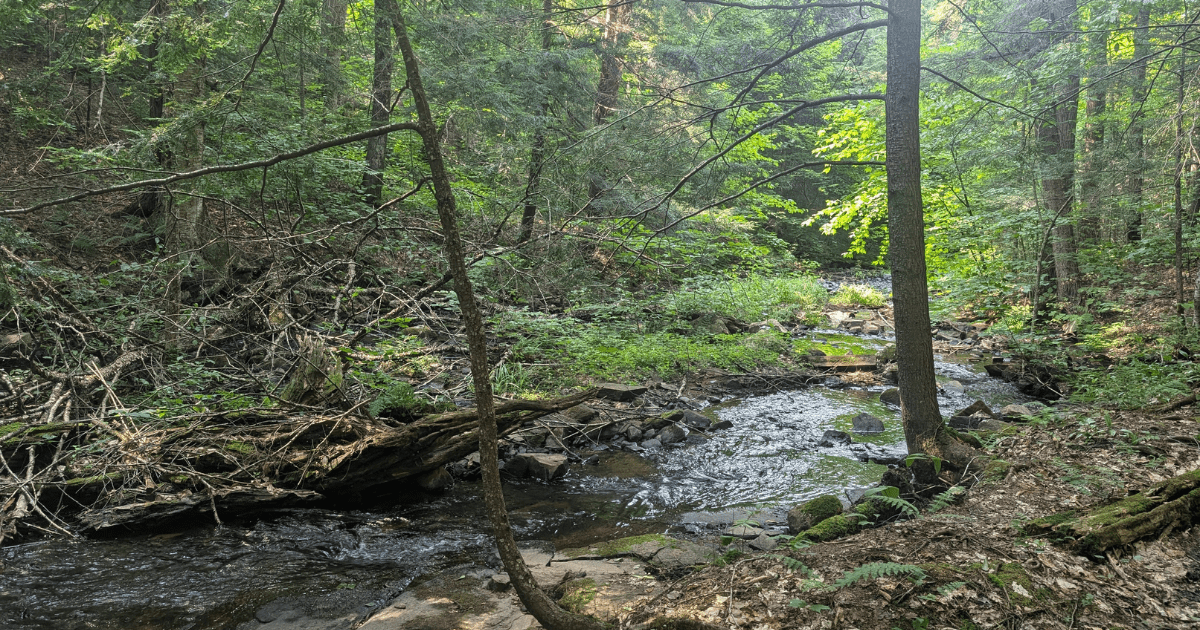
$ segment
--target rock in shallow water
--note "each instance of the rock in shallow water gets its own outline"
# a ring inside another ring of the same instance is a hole
[[[853,421],[853,431],[858,434],[882,433],[885,429],[883,422],[878,418],[870,414],[862,413],[854,417]]]

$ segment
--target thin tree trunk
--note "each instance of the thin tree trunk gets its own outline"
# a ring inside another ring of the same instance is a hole
[[[1182,323],[1186,328],[1186,319],[1184,313],[1183,246],[1183,178],[1184,174],[1183,153],[1183,105],[1185,96],[1186,66],[1185,49],[1181,48],[1179,52],[1179,68],[1175,133],[1174,172],[1174,265],[1177,303],[1176,309]]]
[[[391,78],[394,70],[394,57],[392,47],[392,18],[384,11],[376,10],[374,18],[374,62],[370,111],[371,126],[376,127],[388,124],[390,117],[390,107],[392,96]],[[382,197],[383,179],[388,143],[388,135],[380,135],[368,139],[366,150],[367,169],[363,175],[362,187],[364,194],[364,201],[374,207],[378,206]]]
[[[1086,123],[1084,128],[1082,200],[1079,224],[1079,244],[1085,248],[1097,246],[1101,238],[1100,219],[1103,215],[1101,187],[1104,164],[1103,156],[1105,136],[1104,118],[1107,102],[1106,86],[1097,84],[1096,77],[1102,76],[1107,70],[1107,32],[1101,31],[1089,35],[1090,56],[1088,89],[1085,107]]]
[[[456,200],[444,165],[436,126],[423,87],[417,60],[407,36],[406,26],[395,0],[375,0],[392,19],[396,37],[402,56],[409,85],[418,116],[418,124],[431,174],[440,221],[443,229],[445,249],[468,338],[470,365],[478,410],[480,459],[487,510],[500,556],[521,601],[539,622],[550,630],[600,630],[604,627],[594,619],[569,613],[561,608],[540,588],[526,565],[516,545],[505,507],[498,463],[497,426],[488,364],[484,324],[465,265],[463,247],[457,224]]]
[[[621,73],[620,61],[618,56],[621,40],[621,33],[626,27],[626,19],[630,10],[630,4],[625,0],[608,0],[605,14],[603,30],[598,51],[600,62],[600,74],[593,111],[593,126],[603,125],[607,118],[617,111]],[[588,179],[589,206],[602,197],[609,187],[601,173],[592,173]]]
[[[345,43],[345,28],[347,0],[324,0],[322,7],[321,29],[322,39],[322,59],[321,78],[323,86],[323,95],[326,107],[332,111],[341,106],[345,85],[341,64],[341,58]]]
[[[1131,153],[1134,161],[1129,182],[1130,201],[1133,207],[1126,231],[1126,240],[1131,243],[1140,241],[1142,237],[1143,221],[1142,207],[1143,203],[1145,152],[1143,110],[1146,105],[1147,92],[1146,83],[1147,62],[1145,58],[1149,50],[1148,32],[1150,9],[1149,5],[1142,4],[1137,14],[1134,33],[1134,57],[1135,63],[1132,74],[1133,88],[1133,112],[1130,123]]]
[[[1070,73],[1055,95],[1056,101],[1045,114],[1038,131],[1038,135],[1047,170],[1042,179],[1043,196],[1049,212],[1057,216],[1072,217],[1074,206],[1074,187],[1076,132],[1080,79],[1077,73]],[[1053,228],[1054,236],[1052,243],[1057,295],[1064,303],[1075,305],[1079,302],[1079,271],[1073,221],[1069,219],[1058,221]],[[1059,19],[1055,31],[1073,31],[1075,24],[1076,0],[1064,0],[1058,8]],[[1052,40],[1069,39],[1074,36],[1050,35]]]
[[[518,242],[525,242],[531,238],[538,208],[537,196],[540,188],[542,170],[545,158],[546,126],[544,121],[549,109],[548,101],[543,100],[539,108],[540,119],[531,148],[530,164],[525,195],[525,201],[522,215]],[[552,0],[543,0],[542,43],[542,51],[548,51],[552,48],[554,26],[552,20],[553,7]]]

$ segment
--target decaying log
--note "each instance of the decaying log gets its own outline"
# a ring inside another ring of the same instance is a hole
[[[874,356],[844,355],[846,356],[819,356],[807,357],[806,359],[813,367],[832,370],[836,372],[867,371],[874,371],[878,366],[878,359]]]
[[[425,472],[465,457],[478,448],[475,409],[466,409],[424,417],[401,427],[380,427],[355,445],[354,449],[332,462],[327,472],[311,479],[306,478],[302,484],[327,495],[345,492],[358,492],[370,487],[393,482]],[[573,395],[546,401],[520,400],[506,402],[495,407],[500,435],[510,432],[529,420],[572,407],[594,397],[597,391],[593,389]]]
[[[267,510],[315,505],[326,499],[316,492],[301,490],[284,490],[267,485],[262,486],[239,486],[208,492],[187,493],[157,497],[152,500],[110,507],[89,509],[80,514],[77,520],[85,533],[96,534],[117,533],[163,526],[187,517],[194,518],[198,515],[207,515],[215,520],[223,512],[241,515]],[[215,507],[217,514],[212,513]]]
[[[1082,513],[1071,511],[1041,518],[1025,525],[1022,531],[1028,535],[1043,536],[1068,546],[1080,555],[1103,558],[1107,551],[1147,538],[1166,535],[1175,530],[1183,530],[1200,521],[1200,468],[1161,483],[1146,491]]]

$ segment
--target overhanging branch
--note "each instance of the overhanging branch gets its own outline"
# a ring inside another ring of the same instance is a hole
[[[373,128],[353,134],[316,143],[297,150],[283,153],[264,159],[234,164],[218,165],[202,168],[161,178],[136,181],[94,190],[87,190],[70,196],[39,203],[28,207],[0,211],[0,216],[8,216],[26,214],[42,209],[77,201],[94,196],[149,187],[165,186],[176,182],[188,180],[219,173],[235,172],[268,167],[330,148],[401,130],[418,130],[417,122],[402,122]]]

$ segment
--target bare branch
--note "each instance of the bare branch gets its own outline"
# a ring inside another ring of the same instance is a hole
[[[679,0],[685,3],[710,4],[722,6],[752,10],[786,10],[791,11],[812,8],[871,8],[881,10],[890,13],[890,9],[884,5],[871,2],[810,2],[802,1],[789,5],[779,5],[775,4],[757,5],[721,0]]]
[[[24,208],[0,211],[0,216],[8,216],[26,214],[42,209],[77,201],[94,196],[143,188],[161,186],[218,173],[235,172],[267,167],[337,146],[348,144],[368,138],[401,130],[417,131],[418,125],[414,122],[402,122],[373,128],[361,132],[324,141],[293,151],[282,153],[269,158],[242,163],[211,166],[156,179],[143,180],[92,190],[88,190],[74,195],[40,203]]]

